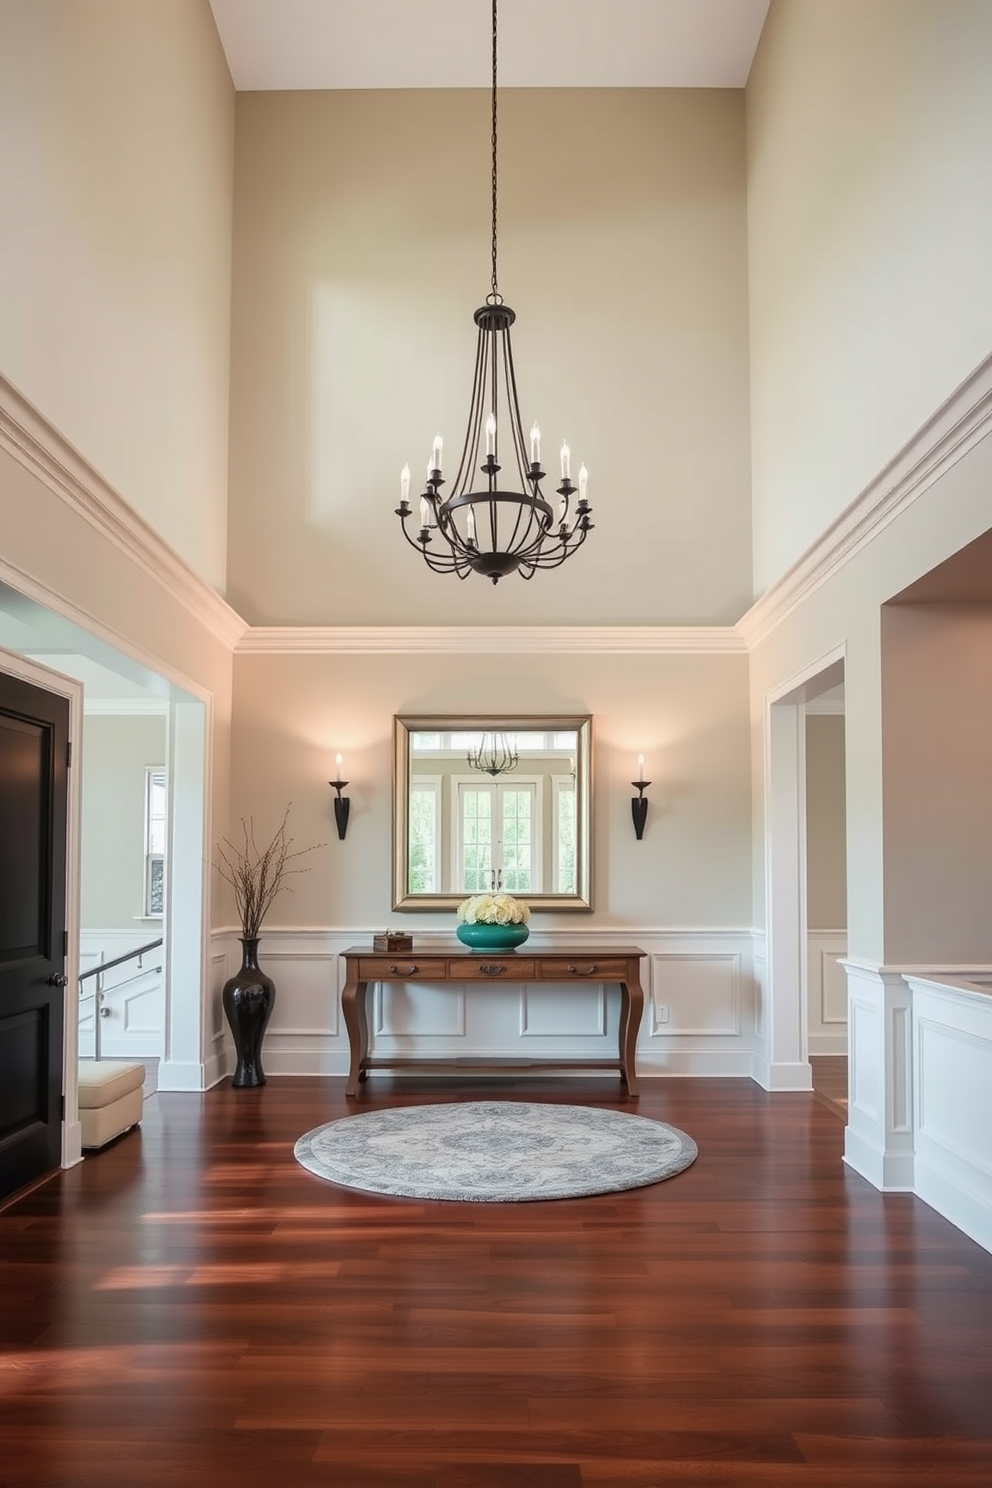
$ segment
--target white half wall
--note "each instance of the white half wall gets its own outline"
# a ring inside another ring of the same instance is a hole
[[[848,976],[851,1026],[849,1125],[846,1132],[845,1161],[880,1190],[913,1192],[988,1250],[992,1251],[992,967],[916,968],[869,967],[850,960],[844,964]]]
[[[980,1244],[992,1252],[992,990],[963,981],[935,980],[908,975],[906,979],[912,995],[913,1025],[915,1159],[914,1192]]]

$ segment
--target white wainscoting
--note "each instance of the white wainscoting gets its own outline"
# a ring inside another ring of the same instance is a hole
[[[847,936],[845,930],[809,930],[807,946],[807,993],[808,1051],[810,1055],[842,1055],[848,1052],[847,976],[841,962],[847,955]]]
[[[532,943],[548,949],[585,944],[603,947],[637,944],[647,953],[641,967],[646,1006],[638,1044],[638,1072],[643,1076],[751,1076],[754,1006],[751,929],[569,929],[535,932]],[[616,1058],[619,994],[613,986],[505,983],[498,986],[418,983],[375,987],[370,1022],[377,1052],[424,1057]],[[263,1063],[267,1075],[347,1074],[350,1052],[339,1010],[344,971],[340,953],[353,944],[371,944],[370,928],[266,930],[260,945],[259,962],[276,983],[277,997],[264,1042]],[[451,927],[442,930],[413,930],[415,949],[427,955],[432,945],[451,944]],[[228,975],[239,965],[237,932],[233,930],[215,936],[214,952],[226,939]],[[225,1029],[228,1069],[233,1069],[233,1046]]]
[[[991,967],[914,968],[871,965],[850,959],[845,964],[849,983],[850,1023],[850,1107],[845,1139],[845,1161],[880,1189],[912,1191],[983,1246],[992,1252],[992,971]]]
[[[992,1251],[992,996],[987,985],[971,985],[963,980],[937,980],[906,975],[912,996],[913,1040],[913,1111],[915,1143],[914,1189],[917,1194],[986,1249]]]
[[[114,968],[103,976],[103,1005],[106,1015],[100,1021],[101,1057],[130,1059],[159,1058],[163,1055],[164,1025],[164,945],[143,956],[141,968],[135,960]],[[82,974],[162,935],[161,927],[150,924],[138,929],[93,929],[80,932],[80,970]],[[94,1025],[96,977],[89,977],[82,984],[84,996],[80,1000],[79,1057],[92,1057],[94,1050]]]

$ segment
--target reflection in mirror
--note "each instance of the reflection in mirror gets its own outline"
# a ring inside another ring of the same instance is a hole
[[[544,909],[590,909],[590,717],[584,715],[561,717],[396,717],[394,741],[394,907],[398,909],[452,909],[468,894],[502,890]]]

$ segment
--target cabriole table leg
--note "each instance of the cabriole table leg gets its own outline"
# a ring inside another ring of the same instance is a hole
[[[619,1026],[619,1053],[621,1065],[621,1078],[630,1096],[637,1097],[639,1093],[636,1072],[636,1042],[643,1012],[644,996],[640,982],[636,975],[630,975],[621,985],[621,996]]]
[[[367,982],[355,979],[347,982],[342,992],[341,1000],[342,1012],[350,1045],[350,1068],[346,1089],[346,1096],[356,1095],[359,1081],[365,1078],[363,1065],[368,1053],[368,1026],[366,1004]]]

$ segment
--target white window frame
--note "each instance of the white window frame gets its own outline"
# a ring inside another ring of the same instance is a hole
[[[551,776],[553,795],[552,840],[552,893],[575,893],[577,888],[574,884],[568,889],[563,889],[561,883],[560,844],[560,802],[563,795],[567,794],[573,798],[573,811],[577,812],[576,784],[574,775],[555,774]],[[577,815],[575,822],[576,837],[578,830]],[[577,841],[576,843],[576,869],[577,867]]]
[[[144,877],[142,907],[144,919],[164,920],[165,900],[165,848],[168,832],[168,777],[165,765],[145,766],[144,803]],[[162,907],[159,911],[152,908],[152,890],[154,867],[159,862],[162,866]],[[163,790],[164,800],[161,818],[153,818],[153,790],[160,781]],[[152,850],[153,827],[157,819],[161,821],[163,848],[161,852]]]
[[[413,793],[429,794],[433,797],[434,811],[434,849],[432,869],[434,888],[417,892],[436,893],[440,891],[442,864],[442,787],[443,777],[439,775],[417,773],[411,776],[410,789],[411,801],[409,811],[412,833],[412,797]],[[407,875],[409,882],[410,865],[408,860],[407,867]]]

